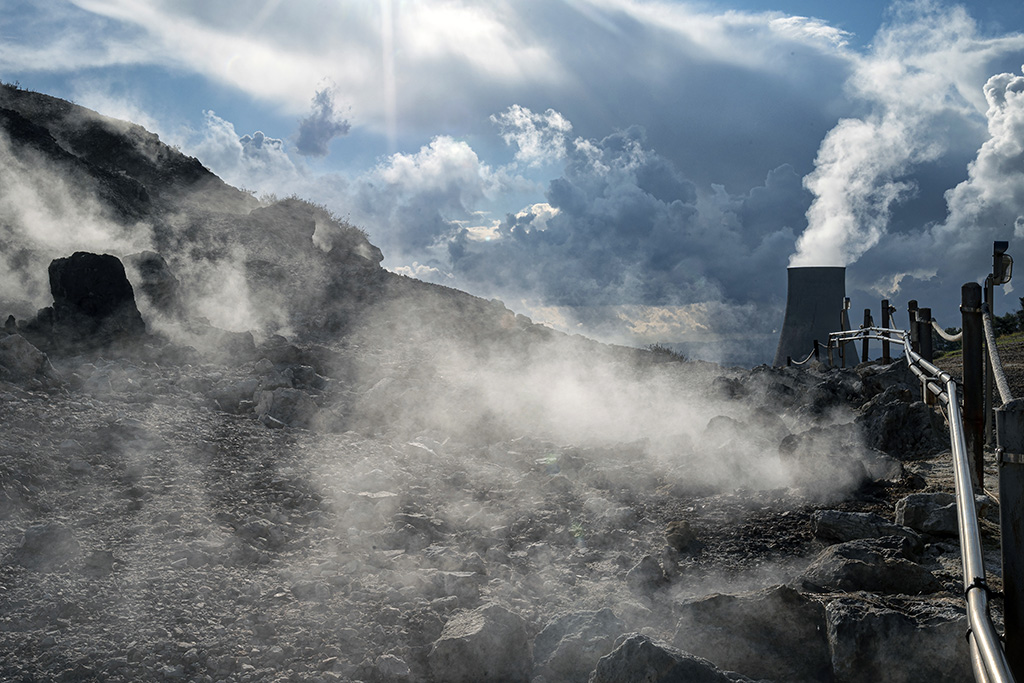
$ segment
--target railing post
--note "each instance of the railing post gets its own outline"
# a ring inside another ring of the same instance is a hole
[[[871,326],[871,314],[870,309],[866,308],[864,310],[864,319],[862,329],[865,335],[862,341],[862,347],[861,362],[867,362],[869,354],[869,341],[866,330]]]
[[[920,353],[920,349],[917,322],[918,303],[915,299],[908,302],[909,324],[909,330],[912,350],[916,353]]]
[[[972,466],[974,483],[978,490],[984,486],[984,463],[985,423],[983,393],[984,362],[982,342],[984,334],[981,309],[982,287],[973,281],[962,285],[962,354],[963,376],[963,422],[968,451]]]
[[[786,359],[786,365],[787,367],[791,367],[792,365],[792,360],[791,356],[787,356]]]
[[[985,389],[984,418],[985,440],[987,444],[991,441],[994,399],[993,401],[995,377],[991,361],[991,350],[986,349],[985,358]],[[989,275],[985,280],[984,291],[984,302],[987,306],[988,313],[994,324],[995,318],[993,305],[994,291],[993,277]]]
[[[885,299],[881,301],[881,327],[885,329],[891,328],[890,318],[889,301]],[[882,362],[888,365],[892,361],[890,349],[890,343],[888,340],[888,334],[886,333],[882,342]]]
[[[1015,399],[997,409],[995,415],[998,449],[1000,454],[999,471],[999,507],[1000,511],[1004,604],[1005,655],[1010,669],[1016,681],[1024,681],[1024,584],[1024,486],[1024,399]]]
[[[920,348],[919,354],[928,362],[933,362],[933,356],[931,313],[931,308],[919,308],[917,311],[918,340]]]
[[[819,340],[815,339],[813,341],[813,351],[814,357],[816,361],[820,362],[820,347]]]

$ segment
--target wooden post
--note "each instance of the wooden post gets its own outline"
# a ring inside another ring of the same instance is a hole
[[[885,299],[881,301],[881,327],[887,329],[891,329],[891,317],[889,307],[889,301]],[[888,365],[892,361],[890,349],[890,344],[887,333],[882,343],[882,362]]]
[[[864,331],[864,335],[862,342],[862,347],[861,362],[867,362],[869,354],[869,342],[867,329],[871,327],[871,314],[870,309],[866,308],[864,310],[864,319],[862,327]]]
[[[984,333],[981,309],[982,297],[982,289],[979,284],[973,282],[962,285],[962,352],[963,374],[963,423],[968,453],[971,460],[974,485],[980,490],[984,484],[983,458],[985,438],[985,424],[983,390],[984,363],[982,342]]]
[[[931,321],[931,308],[918,308],[917,313],[918,341],[920,348],[919,354],[927,361],[933,362],[932,328]]]
[[[815,360],[820,362],[820,347],[819,340],[815,339],[813,342],[813,351]]]
[[[918,302],[915,300],[910,300],[908,303],[909,323],[909,328],[911,345],[911,349],[916,353],[920,353],[920,349],[917,322]]]
[[[1024,681],[1024,399],[1015,399],[997,409],[995,415],[998,449],[1000,454],[999,471],[999,498],[1004,606],[1005,652],[1009,667],[1016,681]]]

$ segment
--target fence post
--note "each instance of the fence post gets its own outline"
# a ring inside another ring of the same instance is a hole
[[[920,353],[920,349],[917,324],[917,319],[918,303],[915,299],[908,302],[909,323],[909,327],[911,346],[912,350],[917,353]]]
[[[864,310],[864,318],[862,328],[864,331],[864,335],[862,342],[862,347],[861,362],[867,362],[869,354],[869,340],[867,334],[867,328],[871,327],[871,314],[870,309],[866,308]]]
[[[987,341],[986,341],[985,366],[985,386],[984,419],[985,439],[986,443],[991,442],[994,399],[994,373],[991,361],[991,350],[987,349]],[[984,292],[984,300],[990,317],[995,325],[995,318],[993,305],[994,287],[992,274],[985,279]]]
[[[999,471],[999,507],[1000,513],[1004,602],[1005,653],[1009,667],[1016,681],[1024,681],[1024,575],[1024,399],[1015,399],[995,410],[995,415],[998,449],[1000,454]]]
[[[813,341],[813,352],[815,360],[820,362],[820,347],[819,340],[815,339]]]
[[[962,354],[963,376],[963,423],[969,456],[972,464],[974,484],[980,490],[984,484],[984,463],[985,423],[983,391],[984,381],[984,364],[982,343],[983,337],[983,324],[981,311],[982,289],[978,283],[970,282],[962,285]]]
[[[886,298],[881,301],[881,327],[885,329],[891,328],[889,302]],[[892,361],[890,353],[890,344],[888,340],[888,334],[886,333],[882,342],[882,362],[888,365]]]
[[[932,328],[931,321],[931,308],[918,308],[917,313],[918,341],[920,348],[919,354],[927,361],[933,362]]]

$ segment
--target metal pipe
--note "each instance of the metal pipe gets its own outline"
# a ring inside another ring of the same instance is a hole
[[[950,378],[946,382],[946,392],[954,470],[954,478],[964,583],[967,601],[968,617],[972,633],[990,680],[996,683],[1009,683],[1014,680],[988,612],[988,598],[981,541],[973,490],[971,485],[965,437],[957,397],[956,382]]]

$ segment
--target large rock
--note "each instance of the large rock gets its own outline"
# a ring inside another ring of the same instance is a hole
[[[864,405],[856,421],[863,429],[867,445],[900,459],[932,454],[949,448],[949,436],[941,417],[930,407],[920,401],[913,401],[913,393],[897,384],[889,387]]]
[[[887,537],[879,539],[860,539],[833,545],[821,552],[796,581],[806,589],[820,591],[868,591],[882,593],[912,595],[933,593],[942,589],[942,584],[926,569],[915,562],[917,558],[911,541],[902,537]]]
[[[474,610],[457,613],[446,624],[441,634],[428,653],[428,665],[434,680],[450,683],[524,682],[529,680],[533,662],[531,645],[526,624],[522,617],[498,605],[490,604]]]
[[[55,386],[61,383],[61,376],[52,366],[47,356],[20,335],[12,334],[0,339],[0,379],[15,382],[23,382],[35,379],[46,385]]]
[[[43,309],[32,327],[47,336],[57,345],[82,344],[92,346],[101,346],[117,341],[129,341],[146,333],[146,327],[136,305],[133,289],[126,276],[123,265],[119,259],[107,254],[100,255],[86,252],[76,252],[70,257],[55,259],[48,268],[49,282],[54,301],[52,309]]]
[[[906,610],[897,611],[851,598],[840,598],[829,603],[826,608],[827,635],[832,655],[833,669],[837,683],[875,683],[880,680],[895,683],[909,683],[923,681],[938,683],[973,680],[966,638],[967,622],[962,607],[939,601],[932,603],[918,603]]]
[[[813,533],[817,538],[833,542],[843,542],[865,538],[880,538],[888,536],[906,537],[914,544],[915,552],[922,552],[923,542],[920,536],[912,529],[900,524],[895,524],[876,514],[833,510],[817,510],[811,514]]]
[[[686,651],[713,661],[716,665],[755,677],[783,681],[814,681],[829,680],[830,656],[824,628],[824,610],[821,604],[786,586],[777,586],[758,591],[736,595],[716,594],[676,606],[679,618],[673,643]]]
[[[731,676],[720,670],[710,661],[654,641],[640,634],[631,634],[613,651],[600,659],[590,679],[590,683],[738,683],[751,680],[741,676]]]
[[[534,639],[534,660],[535,674],[544,676],[546,680],[570,683],[586,683],[598,660],[613,649],[615,641],[625,629],[624,625],[608,608],[593,612],[577,612],[554,618]]]
[[[958,522],[955,496],[949,493],[940,492],[910,494],[896,503],[895,514],[897,523],[927,534],[946,536],[958,536]]]

